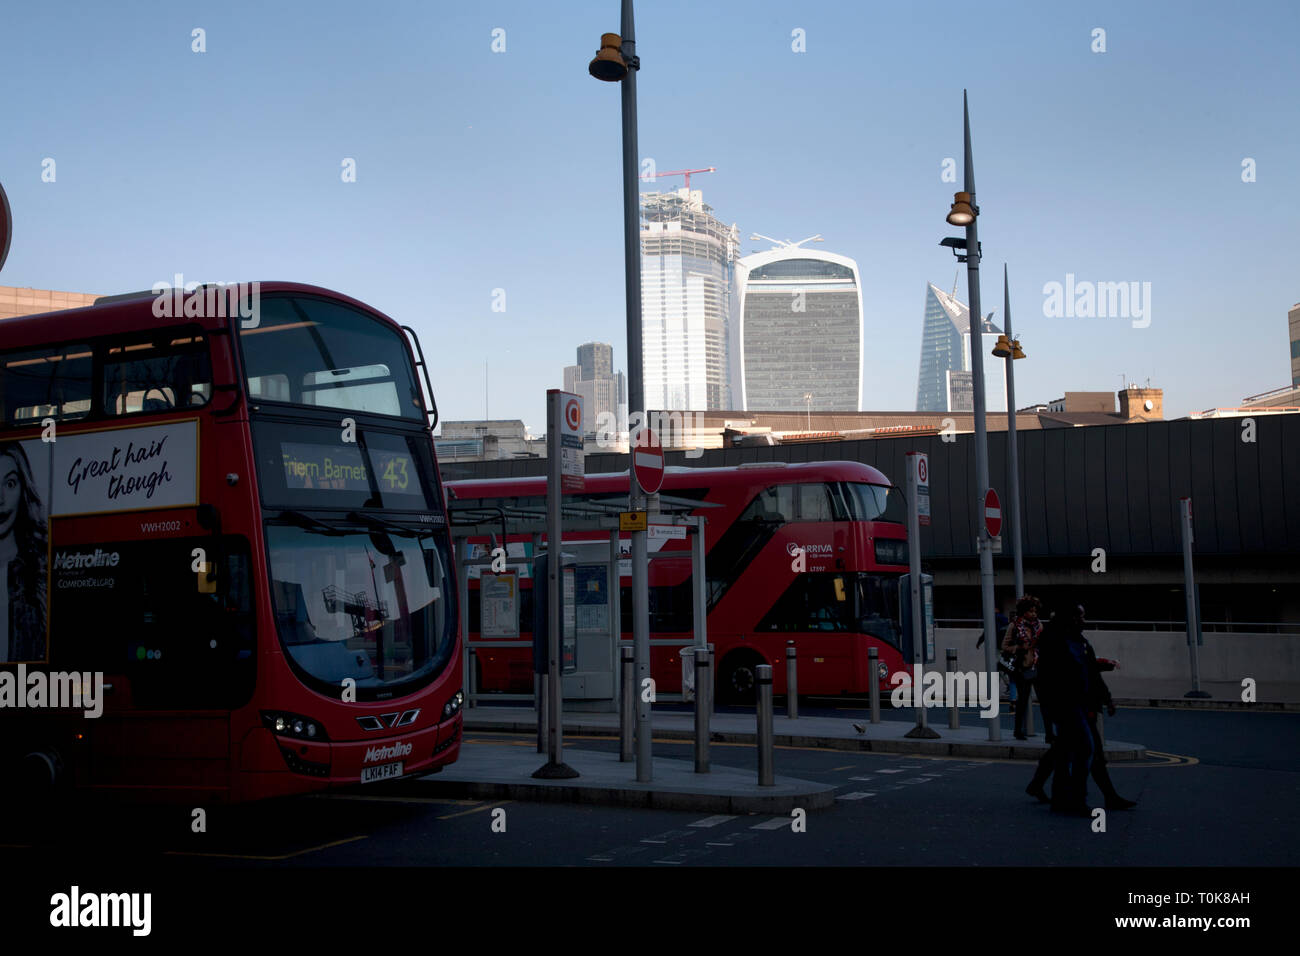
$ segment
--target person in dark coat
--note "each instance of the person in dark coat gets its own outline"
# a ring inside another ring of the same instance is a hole
[[[1045,720],[1051,722],[1055,737],[1052,747],[1042,760],[1028,791],[1041,800],[1047,797],[1042,788],[1048,773],[1054,773],[1050,801],[1054,810],[1087,816],[1086,782],[1093,758],[1095,742],[1086,714],[1086,703],[1091,700],[1088,668],[1082,638],[1081,622],[1076,614],[1056,614],[1046,625],[1038,643],[1038,693]]]
[[[1103,672],[1117,669],[1118,662],[1097,657],[1092,646],[1080,631],[1080,637],[1083,642],[1088,667],[1090,695],[1086,708],[1090,729],[1097,746],[1091,768],[1092,776],[1102,793],[1107,810],[1127,810],[1136,806],[1136,802],[1120,796],[1115,789],[1108,772],[1104,751],[1103,741],[1098,722],[1099,713],[1104,708],[1109,716],[1115,716],[1116,710],[1111,694],[1102,676]],[[1081,626],[1085,623],[1083,606],[1078,606],[1078,616]]]
[[[1076,606],[1067,614],[1054,616],[1045,627],[1039,645],[1039,673],[1037,686],[1044,722],[1056,730],[1053,745],[1041,759],[1026,792],[1062,812],[1088,816],[1086,793],[1087,773],[1091,772],[1110,810],[1129,809],[1137,804],[1117,794],[1107,772],[1097,714],[1103,705],[1113,715],[1114,705],[1101,673],[1114,668],[1115,662],[1099,660],[1083,633],[1083,606]],[[1049,775],[1054,775],[1051,798],[1043,789]]]

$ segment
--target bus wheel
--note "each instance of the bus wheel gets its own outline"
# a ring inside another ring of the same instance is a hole
[[[754,703],[756,699],[757,675],[757,668],[764,660],[753,652],[738,652],[730,655],[724,660],[721,671],[718,690],[721,701],[725,703],[740,704]]]
[[[56,793],[64,777],[64,764],[57,751],[50,749],[38,749],[27,754],[20,760],[16,777],[17,795],[21,801],[27,802],[47,800]]]

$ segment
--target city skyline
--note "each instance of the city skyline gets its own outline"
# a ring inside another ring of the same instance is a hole
[[[881,369],[864,384],[863,407],[911,408],[917,376],[916,290],[953,266],[938,240],[956,231],[942,222],[961,174],[961,89],[968,88],[979,175],[985,301],[998,302],[996,271],[1009,262],[1017,335],[1030,358],[1015,367],[1021,403],[1052,400],[1065,388],[1114,390],[1117,378],[1160,383],[1170,416],[1237,402],[1291,380],[1285,314],[1299,298],[1289,234],[1298,204],[1285,170],[1300,150],[1300,128],[1284,123],[1298,71],[1287,38],[1300,31],[1300,12],[1290,5],[1264,5],[1247,21],[1207,3],[1141,9],[1103,2],[1087,12],[991,7],[964,27],[966,42],[986,54],[966,64],[944,59],[907,84],[909,37],[929,34],[935,21],[962,17],[955,3],[920,10],[833,5],[804,11],[761,0],[748,6],[668,3],[637,11],[641,169],[717,168],[699,181],[726,222],[795,238],[817,230],[861,267],[864,311],[881,317],[869,345]],[[544,431],[543,395],[576,341],[605,340],[625,355],[618,94],[585,72],[602,30],[617,29],[615,8],[595,1],[553,11],[504,2],[482,11],[394,3],[346,39],[333,28],[342,6],[262,11],[254,35],[240,29],[254,6],[236,2],[199,19],[179,10],[78,11],[57,3],[13,10],[0,37],[0,55],[16,76],[42,76],[44,95],[13,97],[0,163],[16,226],[2,285],[114,293],[171,280],[293,279],[338,288],[415,327],[425,341],[440,408],[450,419],[481,416],[484,361],[492,362],[492,406]],[[1149,282],[1149,317],[1049,315],[1045,286]],[[227,112],[240,103],[240,129],[259,149],[234,159],[175,132]],[[698,43],[745,48],[744,91],[723,110],[703,109],[697,90],[735,88],[735,70],[698,54]],[[85,66],[111,47],[122,54],[91,83]],[[1240,347],[1227,354],[1218,344],[1226,316]],[[343,76],[323,76],[320,62],[358,64]],[[853,37],[869,37],[873,55],[863,68]],[[207,29],[207,52],[192,52],[190,30]],[[161,227],[157,208],[194,210]],[[1106,51],[1094,52],[1094,29],[1106,29]],[[505,30],[504,50],[493,52],[493,29]],[[355,182],[339,178],[347,159],[355,163]],[[566,202],[537,210],[542,195]]]

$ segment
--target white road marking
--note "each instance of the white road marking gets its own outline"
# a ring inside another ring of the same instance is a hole
[[[792,818],[775,817],[762,823],[751,826],[750,829],[761,830],[774,830],[784,828],[790,826]]]
[[[688,825],[692,827],[705,828],[713,827],[737,818],[733,815],[717,815],[704,818]]]
[[[855,792],[847,794],[837,796],[837,800],[859,800],[865,798],[874,796],[875,792]]]

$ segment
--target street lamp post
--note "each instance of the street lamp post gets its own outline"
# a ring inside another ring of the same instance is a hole
[[[979,274],[980,251],[977,228],[978,207],[975,201],[975,189],[967,96],[963,90],[964,150],[964,191],[956,194],[946,222],[965,227],[964,256],[958,256],[967,263],[976,464],[978,504],[974,512],[983,517],[985,495],[989,487],[985,389],[983,368]],[[985,522],[980,520],[977,535],[979,556],[986,671],[996,674],[995,646],[1000,643],[996,638],[994,618],[994,576],[991,540],[988,535]],[[988,719],[989,741],[1001,741],[999,717],[995,714]],[[960,249],[961,240],[945,240],[943,244]]]
[[[1012,542],[1015,594],[1017,598],[1025,594],[1023,573],[1022,538],[1020,521],[1018,469],[1018,450],[1016,438],[1016,409],[1014,383],[1014,360],[1026,357],[1018,341],[1012,335],[1007,268],[1004,262],[1004,309],[1005,329],[993,351],[993,355],[1004,358],[1006,362],[1006,389],[1008,410],[1007,451],[1008,478],[1010,503],[1009,526]]]
[[[621,82],[626,318],[628,361],[629,456],[635,454],[636,441],[630,430],[634,416],[644,423],[643,357],[636,94],[636,76],[640,65],[635,49],[633,0],[621,0],[621,34],[603,34],[599,51],[588,67],[591,75],[605,82]],[[645,531],[631,531],[633,639],[637,685],[636,738],[636,781],[652,781],[650,718],[650,696],[645,692],[649,679],[648,547]],[[647,503],[629,459],[629,508],[633,511],[647,510]]]

